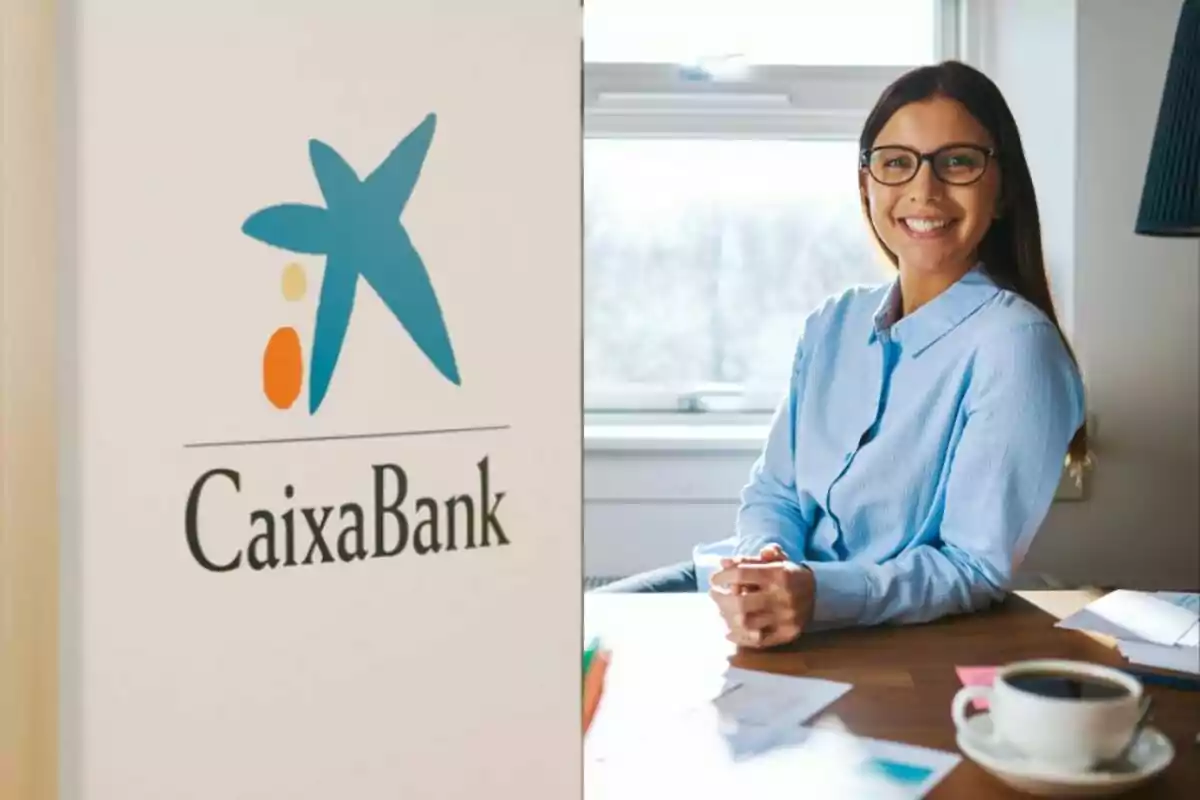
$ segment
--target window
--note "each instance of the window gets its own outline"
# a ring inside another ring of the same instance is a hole
[[[935,57],[937,4],[928,0],[712,0],[584,0],[585,26],[584,56],[587,63],[688,63],[697,57],[737,54],[761,64],[814,65],[918,65]]]
[[[854,284],[879,282],[889,275],[864,224],[857,192],[857,137],[866,114],[885,85],[907,69],[954,54],[956,5],[946,0],[586,0],[584,7],[584,180],[585,404],[588,411],[732,410],[766,413],[777,403],[785,387],[801,320],[828,296]]]

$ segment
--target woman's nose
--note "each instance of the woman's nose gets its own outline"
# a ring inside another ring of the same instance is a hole
[[[923,202],[927,200],[940,198],[944,191],[944,184],[935,174],[931,163],[927,161],[922,161],[916,174],[910,182],[909,187],[910,196],[914,201]]]

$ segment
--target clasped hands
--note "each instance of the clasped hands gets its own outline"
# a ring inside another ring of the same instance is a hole
[[[742,556],[721,559],[721,570],[713,575],[709,594],[716,602],[728,628],[727,639],[742,647],[760,649],[783,645],[796,639],[811,619],[815,593],[815,577],[807,567],[791,563],[778,545],[769,545],[757,556]]]

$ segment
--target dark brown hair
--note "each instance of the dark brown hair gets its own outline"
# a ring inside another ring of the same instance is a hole
[[[979,247],[978,256],[988,274],[998,285],[1019,295],[1040,309],[1055,325],[1072,359],[1076,357],[1058,321],[1044,264],[1038,210],[1034,187],[1015,120],[999,88],[983,73],[961,62],[946,61],[939,64],[920,67],[905,73],[884,91],[867,118],[859,141],[860,151],[869,149],[888,120],[903,106],[939,96],[958,102],[991,134],[996,150],[995,166],[1002,170],[999,206],[1001,214],[993,220]],[[1086,420],[1070,441],[1067,463],[1076,479],[1089,460]],[[895,266],[897,260],[870,224],[880,248]],[[866,197],[863,192],[863,209],[870,223]]]

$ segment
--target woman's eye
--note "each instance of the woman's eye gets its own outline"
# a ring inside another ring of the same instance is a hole
[[[978,159],[976,155],[972,153],[952,153],[946,155],[944,159],[945,166],[949,168],[962,169],[975,169],[978,165]]]

